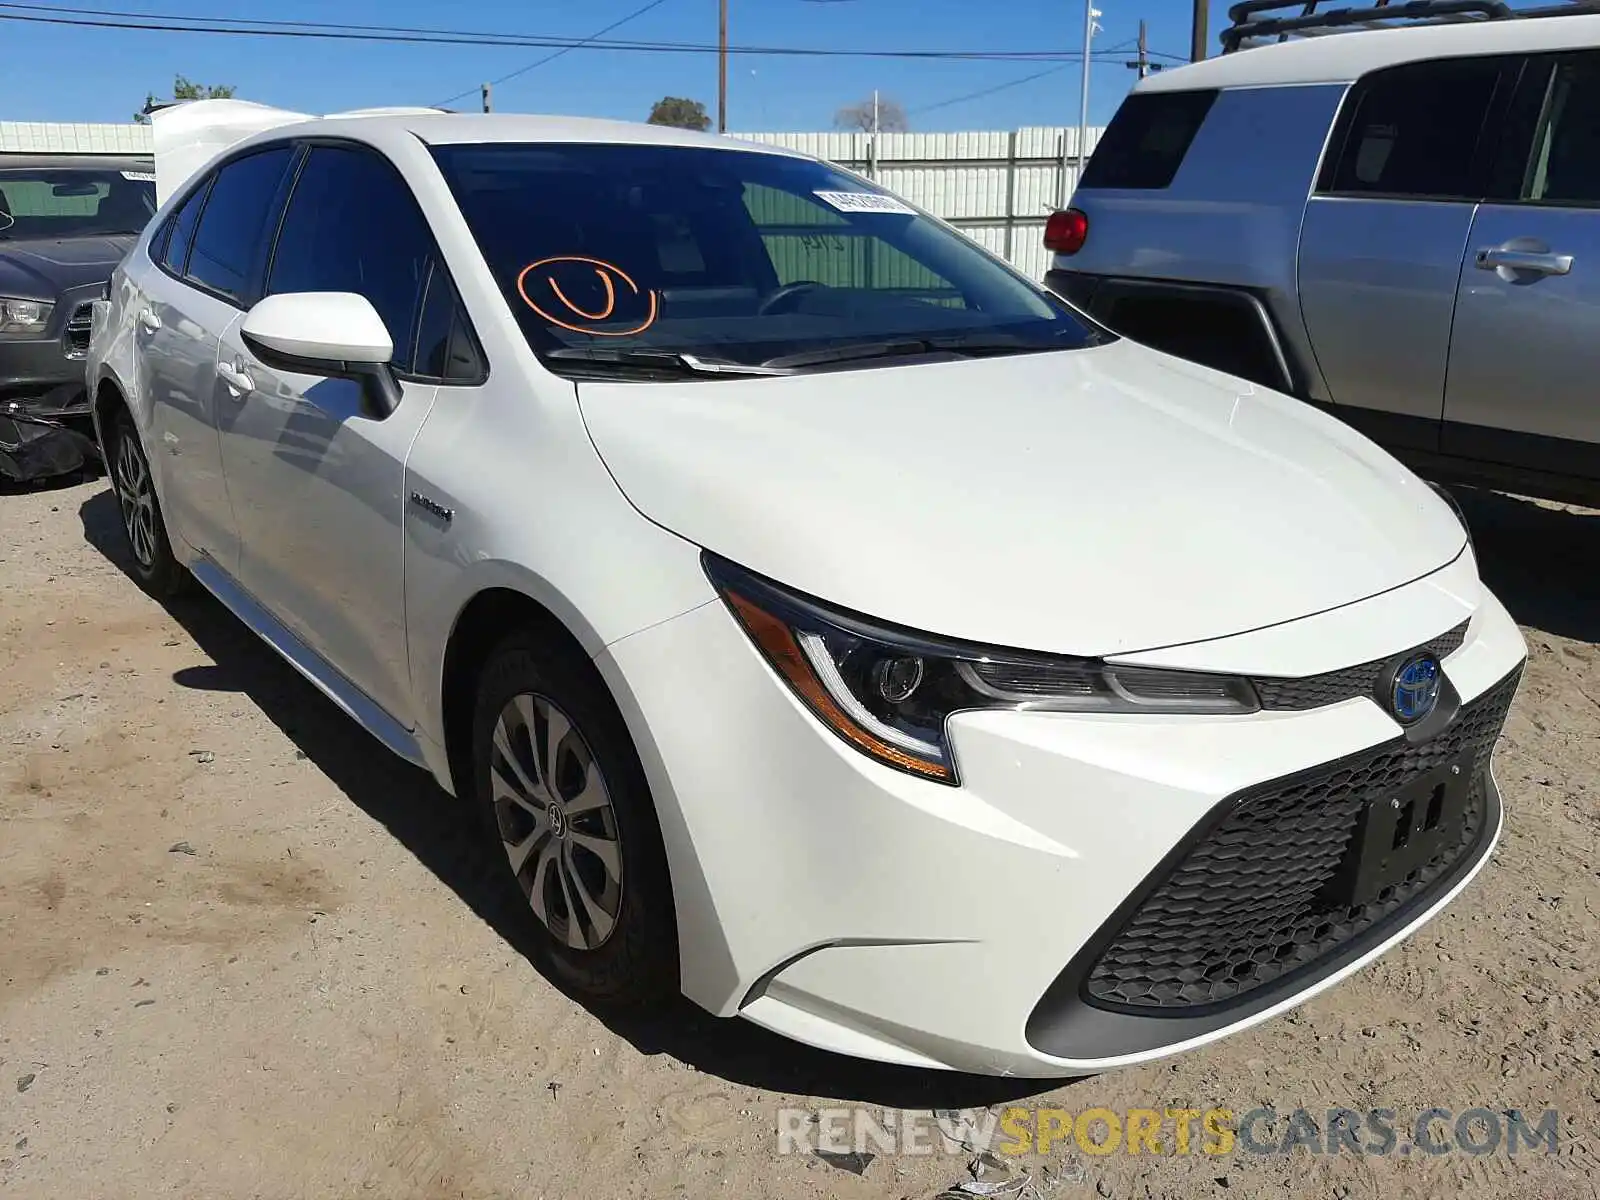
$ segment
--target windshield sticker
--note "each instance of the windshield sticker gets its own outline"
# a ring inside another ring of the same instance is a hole
[[[886,213],[915,215],[915,210],[901,200],[887,194],[866,192],[815,191],[814,195],[839,211],[851,213]]]
[[[131,181],[148,182],[155,182],[156,178],[155,173],[142,171],[122,170],[120,173],[124,179]]]
[[[592,336],[623,337],[641,333],[656,321],[660,304],[654,290],[642,290],[623,269],[603,260],[579,256],[553,256],[529,264],[518,274],[517,289],[524,302],[545,321],[562,328]],[[629,324],[625,329],[609,327],[618,322]]]

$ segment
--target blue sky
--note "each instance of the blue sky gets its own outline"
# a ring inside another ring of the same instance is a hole
[[[0,20],[0,120],[124,121],[141,105],[147,91],[165,94],[176,72],[201,82],[235,84],[241,97],[315,113],[369,105],[430,104],[526,65],[548,53],[539,49],[368,44],[56,27]],[[827,129],[837,107],[869,95],[875,87],[908,108],[914,129],[975,129],[1077,123],[1079,70],[1075,63],[1038,79],[959,104],[946,101],[1021,79],[1052,63],[733,57],[729,64],[730,130]],[[730,43],[904,49],[1077,50],[1082,44],[1083,7],[1072,0],[830,0],[730,0]],[[63,0],[79,6],[165,14],[399,25],[584,37],[640,7],[645,0],[485,0],[473,5],[401,0],[280,0],[270,5],[214,0]],[[495,88],[496,109],[644,119],[654,101],[667,93],[700,99],[715,116],[716,56],[577,50]],[[1132,46],[1141,15],[1149,22],[1151,50],[1182,56],[1189,46],[1189,0],[1095,0],[1104,13],[1095,47]],[[658,7],[614,31],[612,38],[716,42],[717,0],[664,0]],[[1107,119],[1135,77],[1118,59],[1093,67],[1091,116],[1096,125]],[[1212,17],[1212,42],[1224,11],[1217,5]]]

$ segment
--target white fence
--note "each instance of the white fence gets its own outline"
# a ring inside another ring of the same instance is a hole
[[[1011,131],[880,134],[875,140],[870,134],[841,132],[755,133],[734,135],[811,154],[860,171],[951,223],[1034,278],[1041,278],[1049,264],[1041,239],[1046,215],[1071,195],[1077,177],[1078,129],[1070,127],[1026,127]],[[0,152],[151,154],[149,126],[0,121]],[[1087,147],[1091,152],[1102,130],[1090,129]]]
[[[870,133],[754,133],[735,136],[805,152],[857,170],[947,221],[1034,278],[1042,278],[1050,262],[1041,240],[1046,217],[1069,197],[1076,184],[1078,160],[1077,127],[1030,127],[1009,131],[879,134],[875,151]],[[1086,148],[1091,153],[1102,130],[1090,128]]]

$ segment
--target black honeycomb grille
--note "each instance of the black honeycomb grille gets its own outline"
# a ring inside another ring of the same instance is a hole
[[[1357,697],[1370,697],[1376,694],[1382,669],[1389,659],[1385,658],[1356,666],[1303,678],[1257,678],[1252,680],[1264,710],[1310,710]],[[1469,622],[1464,623],[1415,649],[1411,653],[1430,652],[1441,660],[1462,647]]]
[[[1227,816],[1200,841],[1133,912],[1090,968],[1083,985],[1089,1003],[1120,1010],[1176,1012],[1227,1003],[1325,957],[1355,937],[1365,935],[1424,895],[1479,843],[1485,829],[1487,769],[1520,676],[1520,670],[1463,708],[1451,728],[1424,744],[1391,743],[1367,757],[1343,761],[1242,794]],[[1351,906],[1331,901],[1325,894],[1340,865],[1368,800],[1470,752],[1473,779],[1460,838],[1370,904]]]

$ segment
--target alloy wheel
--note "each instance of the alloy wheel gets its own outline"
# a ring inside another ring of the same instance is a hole
[[[617,820],[609,790],[588,743],[563,710],[546,697],[525,692],[509,699],[494,726],[489,766],[495,822],[511,868],[535,916],[558,942],[576,950],[594,950],[604,944],[616,928],[622,895],[623,864]]]
[[[156,547],[154,498],[148,468],[133,436],[129,432],[120,437],[114,482],[131,548],[140,565],[148,569],[154,565]]]

